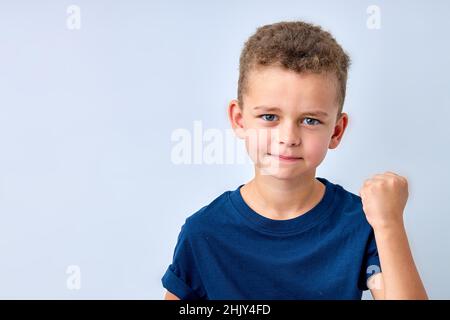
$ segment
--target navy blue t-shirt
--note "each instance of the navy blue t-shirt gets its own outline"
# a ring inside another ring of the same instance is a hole
[[[269,219],[254,211],[244,200],[240,192],[241,184],[235,191],[227,191],[187,218],[179,234],[172,261],[161,280],[164,287],[183,300],[252,299],[361,299],[363,290],[368,290],[366,282],[369,277],[381,269],[373,230],[367,221],[362,208],[361,198],[324,178],[315,177],[326,186],[325,195],[317,205],[305,213],[292,219],[280,220]]]

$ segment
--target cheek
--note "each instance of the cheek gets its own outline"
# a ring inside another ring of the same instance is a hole
[[[256,162],[269,152],[272,138],[270,130],[266,129],[247,129],[245,136],[245,144],[249,155],[254,162]]]
[[[310,139],[304,139],[303,143],[304,157],[308,159],[309,161],[314,162],[320,163],[325,157],[328,149],[329,141],[328,137],[325,135],[310,137]]]

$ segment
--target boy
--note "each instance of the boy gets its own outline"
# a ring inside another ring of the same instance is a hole
[[[331,35],[317,26],[303,22],[280,22],[261,27],[247,41],[241,54],[237,100],[230,101],[228,113],[231,124],[238,137],[245,140],[247,149],[255,165],[255,175],[252,180],[232,191],[227,191],[186,219],[179,235],[172,262],[162,278],[162,283],[167,291],[164,299],[361,299],[362,291],[370,289],[374,299],[428,299],[412,257],[402,219],[408,195],[407,180],[395,173],[387,172],[366,180],[358,196],[323,178],[315,177],[315,170],[324,159],[327,151],[338,147],[348,123],[348,115],[342,112],[345,95],[349,57]]]

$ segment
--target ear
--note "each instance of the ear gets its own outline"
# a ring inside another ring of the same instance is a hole
[[[240,139],[244,139],[245,137],[245,131],[243,121],[243,111],[238,100],[234,99],[229,103],[227,113],[228,111],[228,117],[230,121],[232,129],[233,129],[235,133]]]
[[[329,149],[335,149],[339,144],[347,127],[348,123],[348,114],[344,113],[341,113],[335,124],[334,129],[334,131],[329,145]]]

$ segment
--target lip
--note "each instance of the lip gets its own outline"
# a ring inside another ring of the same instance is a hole
[[[270,155],[278,158],[279,160],[284,161],[291,162],[295,162],[302,159],[301,157],[297,157],[281,155],[273,155],[269,153],[268,154]]]

